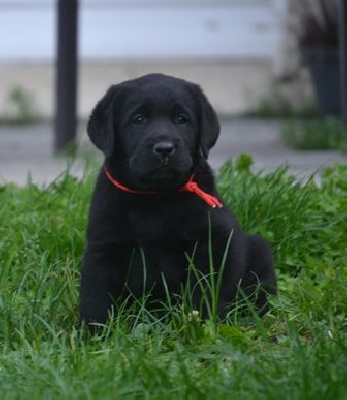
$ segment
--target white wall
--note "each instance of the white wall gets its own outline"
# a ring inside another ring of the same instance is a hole
[[[254,57],[263,58],[274,58],[279,48],[281,23],[279,8],[287,0],[131,0],[80,0],[79,40],[79,54],[84,59],[181,58],[193,57],[236,58]],[[42,60],[53,60],[55,52],[55,25],[56,19],[55,10],[56,2],[52,0],[0,0],[0,61],[23,60],[35,61]]]

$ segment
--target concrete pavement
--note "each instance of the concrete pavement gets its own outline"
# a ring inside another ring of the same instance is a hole
[[[281,122],[235,118],[221,120],[222,128],[222,134],[217,144],[210,154],[210,162],[213,168],[217,169],[227,160],[234,157],[243,152],[251,153],[255,161],[254,170],[272,170],[283,164],[289,164],[289,172],[295,174],[298,179],[302,179],[323,168],[338,163],[347,163],[347,156],[335,151],[296,151],[288,149],[280,139]],[[19,185],[25,185],[30,174],[32,181],[40,185],[48,184],[55,179],[69,167],[71,172],[78,177],[82,177],[85,170],[85,154],[99,154],[89,142],[84,131],[84,125],[80,126],[80,143],[77,157],[72,164],[70,159],[53,156],[53,130],[51,125],[47,123],[28,126],[0,126],[0,183],[13,182]]]

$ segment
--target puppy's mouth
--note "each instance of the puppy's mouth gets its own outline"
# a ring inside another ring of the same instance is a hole
[[[175,170],[175,164],[176,163],[172,162],[172,159],[168,157],[161,159],[158,165],[154,166],[152,170],[149,174],[157,174],[155,173],[164,174],[170,174],[174,172]]]
[[[180,171],[170,167],[169,162],[163,163],[162,164],[145,173],[138,177],[143,183],[147,182],[151,182],[153,184],[161,185],[165,184],[165,186],[171,185],[175,184],[177,180],[181,181],[182,177],[182,171]]]
[[[164,157],[166,158],[162,159],[162,167],[164,167],[168,165],[170,158],[168,157]]]
[[[184,162],[176,162],[168,157],[161,160],[151,165],[145,164],[140,165],[136,163],[132,164],[131,167],[133,178],[135,178],[142,190],[172,191],[176,190],[182,186],[183,186],[186,181],[192,173],[192,164],[191,160],[187,160]]]

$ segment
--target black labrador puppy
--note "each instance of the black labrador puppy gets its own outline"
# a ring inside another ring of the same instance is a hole
[[[218,314],[223,318],[239,287],[247,296],[252,295],[258,309],[266,308],[266,292],[276,293],[276,281],[270,248],[263,238],[244,234],[232,213],[224,206],[216,191],[213,175],[206,160],[219,135],[219,124],[216,114],[198,85],[176,78],[160,74],[152,74],[111,86],[91,114],[87,129],[91,140],[105,154],[105,160],[97,181],[91,204],[87,234],[87,247],[85,251],[81,277],[80,311],[81,319],[87,323],[105,323],[115,302],[150,294],[150,299],[158,301],[165,300],[168,294],[178,294],[187,281],[190,286],[193,306],[206,315],[207,282],[213,274],[218,275],[221,283],[218,300]],[[193,266],[194,273],[188,273],[189,266]]]

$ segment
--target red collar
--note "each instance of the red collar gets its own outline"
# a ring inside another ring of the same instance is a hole
[[[203,191],[194,180],[194,173],[189,180],[177,191],[180,192],[187,192],[192,193],[196,195],[201,198],[204,202],[213,208],[217,207],[222,209],[223,204],[215,197]],[[125,192],[133,194],[144,195],[156,195],[162,193],[155,191],[139,191],[131,189],[121,184],[119,181],[115,180],[111,174],[105,166],[103,171],[111,183],[117,188]]]

